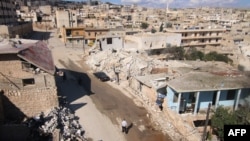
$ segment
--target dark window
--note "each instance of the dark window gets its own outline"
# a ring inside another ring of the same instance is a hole
[[[31,64],[27,62],[22,62],[22,70],[28,71],[29,69],[30,67],[31,69]]]
[[[229,90],[227,94],[226,100],[231,100],[235,99],[236,90]]]
[[[112,44],[112,38],[107,38],[107,44]]]
[[[34,78],[27,78],[29,79],[24,79],[22,80],[23,84],[23,86],[32,85],[36,84],[35,83]]]
[[[70,30],[66,30],[66,36],[70,36],[71,35],[71,31]]]

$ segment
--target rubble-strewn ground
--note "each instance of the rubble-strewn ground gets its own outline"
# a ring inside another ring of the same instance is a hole
[[[169,109],[165,108],[162,113],[158,107],[155,103],[151,101],[144,95],[135,91],[128,86],[128,82],[124,79],[127,76],[122,77],[119,85],[111,81],[113,87],[124,91],[130,95],[135,96],[137,99],[133,101],[140,106],[145,107],[148,111],[148,116],[151,120],[155,122],[159,129],[173,138],[173,140],[184,140],[197,141],[201,139],[202,131],[199,131],[198,128],[194,127],[192,121],[196,118],[201,118],[203,121],[205,118],[205,114],[201,115],[197,117],[190,115],[181,115],[177,114]],[[113,65],[124,73],[129,72],[129,76],[145,75],[149,73],[154,67],[170,67],[168,68],[188,67],[192,68],[194,66],[176,61],[164,62],[143,56],[143,54],[132,53],[128,53],[125,51],[118,52],[114,54],[110,51],[103,51],[86,57],[86,62],[92,69],[92,71],[97,71],[101,70],[107,72],[111,77],[115,79],[115,76],[113,70]],[[97,63],[99,65],[94,65]],[[171,73],[171,71],[168,72]]]
[[[49,46],[53,53],[57,67],[62,69],[66,72],[67,76],[67,81],[61,82],[60,87],[63,95],[68,96],[69,104],[73,109],[78,117],[81,124],[85,130],[86,137],[92,140],[96,141],[100,140],[115,141],[131,140],[150,141],[158,140],[156,141],[171,141],[168,136],[163,134],[151,119],[146,109],[142,106],[142,102],[138,100],[134,96],[123,90],[120,91],[110,86],[116,86],[116,84],[112,82],[105,83],[98,80],[92,75],[92,70],[88,70],[88,66],[84,63],[88,60],[83,60],[83,50],[78,48],[70,48],[69,46],[65,47],[54,34],[50,35],[56,37],[49,39]],[[121,132],[120,125],[122,118],[126,118],[131,127],[128,134],[124,136]],[[78,81],[79,76],[83,77],[83,82],[82,86],[79,86]],[[137,101],[138,107],[132,100]],[[77,62],[82,60],[83,62]]]

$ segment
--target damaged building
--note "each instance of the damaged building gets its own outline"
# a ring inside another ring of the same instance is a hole
[[[125,87],[129,87],[147,103],[150,105],[161,105],[179,113],[185,113],[187,112],[195,114],[208,108],[208,103],[212,103],[214,109],[221,105],[236,109],[240,106],[245,106],[244,99],[249,96],[250,84],[247,77],[241,72],[229,65],[221,62],[186,61],[163,61],[156,57],[148,55],[148,52],[158,49],[166,49],[166,42],[173,46],[176,45],[176,41],[180,42],[180,37],[177,33],[175,36],[168,36],[165,38],[172,37],[176,37],[169,41],[164,38],[164,46],[162,47],[159,42],[160,38],[150,38],[147,36],[138,37],[139,35],[135,36],[133,41],[131,38],[125,37],[124,41],[124,45],[120,44],[120,46],[125,46],[114,52],[110,49],[101,51],[89,56],[88,63],[94,71],[104,71],[108,73],[115,82],[125,85]],[[152,48],[143,44],[148,41],[152,41]]]
[[[19,40],[17,41],[13,40],[9,42],[3,39],[0,46],[0,103],[0,113],[1,133],[1,138],[3,139],[6,137],[15,140],[18,138],[18,140],[22,140],[24,136],[28,134],[22,126],[18,127],[19,125],[5,127],[5,123],[19,124],[32,117],[38,115],[42,112],[46,113],[53,108],[58,106],[58,102],[57,89],[54,76],[55,68],[51,52],[45,43],[41,41],[37,41],[27,42],[24,40]],[[16,132],[20,132],[20,136],[12,135]],[[7,132],[11,130],[13,132]]]

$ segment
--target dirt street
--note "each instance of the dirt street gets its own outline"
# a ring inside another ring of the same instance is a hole
[[[125,135],[126,140],[131,141],[171,141],[167,135],[165,135],[160,131],[156,129],[154,124],[150,120],[147,116],[147,110],[143,107],[138,107],[133,101],[133,97],[132,99],[123,94],[122,92],[117,89],[113,88],[112,85],[118,85],[116,84],[111,84],[114,82],[102,82],[96,78],[93,74],[87,73],[89,69],[87,65],[83,62],[79,63],[83,65],[80,67],[76,65],[71,62],[69,66],[65,62],[61,62],[65,67],[70,69],[70,71],[64,70],[69,74],[75,77],[75,82],[81,78],[81,86],[85,89],[87,93],[94,103],[100,112],[109,117],[113,124],[117,125],[120,129],[116,129],[121,131],[120,122],[124,118],[128,121],[129,129],[128,134]],[[77,84],[77,82],[74,83]]]
[[[128,124],[132,126],[131,127],[128,134],[126,135],[126,139],[129,141],[170,141],[167,136],[168,135],[163,135],[162,132],[156,130],[154,126],[155,126],[148,118],[146,109],[143,107],[139,107],[135,104],[131,98],[129,98],[120,91],[112,87],[105,82],[102,82],[95,78],[91,75],[89,75],[92,81],[91,82],[92,90],[94,94],[90,96],[99,110],[100,111],[111,119],[114,124],[119,124],[121,123],[116,120],[120,119],[120,122],[124,117],[128,122]],[[85,65],[84,69],[85,71],[87,67]],[[113,84],[116,85],[118,84]]]
[[[71,108],[78,113],[77,114],[85,117],[90,116],[87,118],[96,118],[96,116],[100,116],[96,119],[91,121],[101,122],[99,123],[90,123],[86,120],[81,122],[91,130],[85,132],[104,132],[99,134],[93,134],[97,136],[101,134],[105,136],[110,136],[114,135],[120,137],[114,138],[110,138],[106,141],[122,141],[120,135],[124,137],[127,141],[171,141],[168,135],[164,135],[161,131],[157,130],[155,125],[150,120],[147,116],[147,110],[143,107],[138,107],[134,102],[134,98],[131,94],[129,98],[122,92],[112,86],[118,84],[111,84],[114,82],[102,82],[94,77],[94,76],[89,70],[88,66],[84,62],[79,55],[83,53],[81,49],[78,49],[65,47],[63,43],[56,36],[56,31],[52,31],[48,40],[49,44],[49,48],[52,50],[55,61],[55,64],[61,66],[61,68],[66,74],[66,79],[64,82],[61,77],[57,79],[57,83],[60,95],[66,96]],[[104,115],[109,118],[112,123],[112,128],[111,129],[111,125],[107,125],[107,121],[103,125],[100,120],[107,120],[104,118],[100,118],[101,116],[96,113],[91,112],[91,110],[88,110],[88,113],[84,113],[84,108],[89,106],[87,105],[93,105]],[[129,126],[128,134],[121,134],[121,122],[124,117],[127,121]],[[99,124],[102,124],[100,128],[106,129],[102,126],[108,126],[106,130],[113,129],[110,131],[97,130]],[[34,35],[38,37],[40,33],[43,34],[43,32],[38,32]],[[86,103],[83,98],[83,97],[88,99]],[[77,60],[82,62],[73,62]],[[97,140],[98,136],[93,138]],[[93,104],[89,102],[93,100]],[[116,132],[113,135],[112,132]],[[93,125],[93,127],[88,127]],[[113,126],[117,129],[113,128]]]

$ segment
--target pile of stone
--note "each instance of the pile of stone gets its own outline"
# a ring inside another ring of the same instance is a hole
[[[38,134],[41,138],[48,137],[48,138],[53,136],[54,132],[55,132],[57,128],[60,132],[61,137],[60,135],[61,140],[66,141],[68,140],[85,141],[84,134],[85,132],[81,125],[80,125],[78,120],[79,118],[74,115],[69,108],[63,107],[57,107],[52,110],[45,116],[42,112],[39,116],[29,119],[28,124],[28,125],[32,130],[34,134]]]

